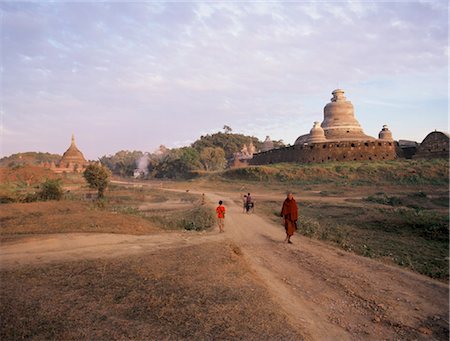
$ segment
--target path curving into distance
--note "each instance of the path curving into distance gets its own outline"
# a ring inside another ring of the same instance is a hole
[[[315,240],[295,235],[293,239],[294,245],[284,244],[284,226],[271,223],[256,214],[242,213],[242,207],[234,203],[233,199],[222,193],[206,193],[207,199],[213,203],[224,200],[227,209],[225,233],[219,234],[217,228],[209,232],[166,232],[141,236],[131,235],[74,233],[66,234],[38,235],[2,244],[0,251],[1,268],[15,267],[24,264],[36,264],[74,260],[124,256],[215,241],[222,241],[233,245],[236,253],[244,258],[249,266],[289,317],[289,323],[299,330],[309,340],[350,340],[411,339],[430,339],[431,323],[448,323],[448,285],[408,271],[349,253]]]

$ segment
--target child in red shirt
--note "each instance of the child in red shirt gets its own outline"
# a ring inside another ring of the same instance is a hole
[[[219,229],[220,232],[224,232],[224,227],[225,211],[225,207],[221,204],[223,204],[223,201],[221,199],[219,202],[219,206],[216,208],[217,218]]]

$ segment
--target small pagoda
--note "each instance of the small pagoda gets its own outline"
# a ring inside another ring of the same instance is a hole
[[[70,173],[77,172],[79,173],[84,171],[86,167],[89,163],[85,158],[81,151],[77,147],[75,143],[75,138],[72,133],[72,138],[71,143],[69,147],[65,152],[62,157],[58,165],[53,164],[55,163],[48,164],[44,164],[43,167],[49,168],[53,171],[57,173],[64,173],[62,172]]]

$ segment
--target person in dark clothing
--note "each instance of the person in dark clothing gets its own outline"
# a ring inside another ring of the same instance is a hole
[[[249,213],[250,209],[254,208],[253,207],[253,200],[249,192],[246,197],[246,202],[245,209],[246,207],[246,212]]]

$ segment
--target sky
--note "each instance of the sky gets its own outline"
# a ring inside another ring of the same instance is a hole
[[[171,148],[188,145],[203,135],[221,131],[224,125],[230,126],[234,132],[252,135],[264,141],[265,135],[292,145],[298,136],[308,133],[315,121],[323,121],[323,108],[330,100],[333,89],[342,88],[355,108],[355,116],[367,134],[376,137],[384,124],[388,125],[395,139],[406,139],[421,142],[428,133],[435,130],[448,132],[448,62],[449,54],[448,25],[449,11],[447,1],[263,1],[79,2],[56,1],[48,2],[0,2],[1,156],[19,152],[36,151],[62,154],[70,144],[71,134],[75,134],[77,146],[90,160],[122,150],[155,151],[161,144]]]

